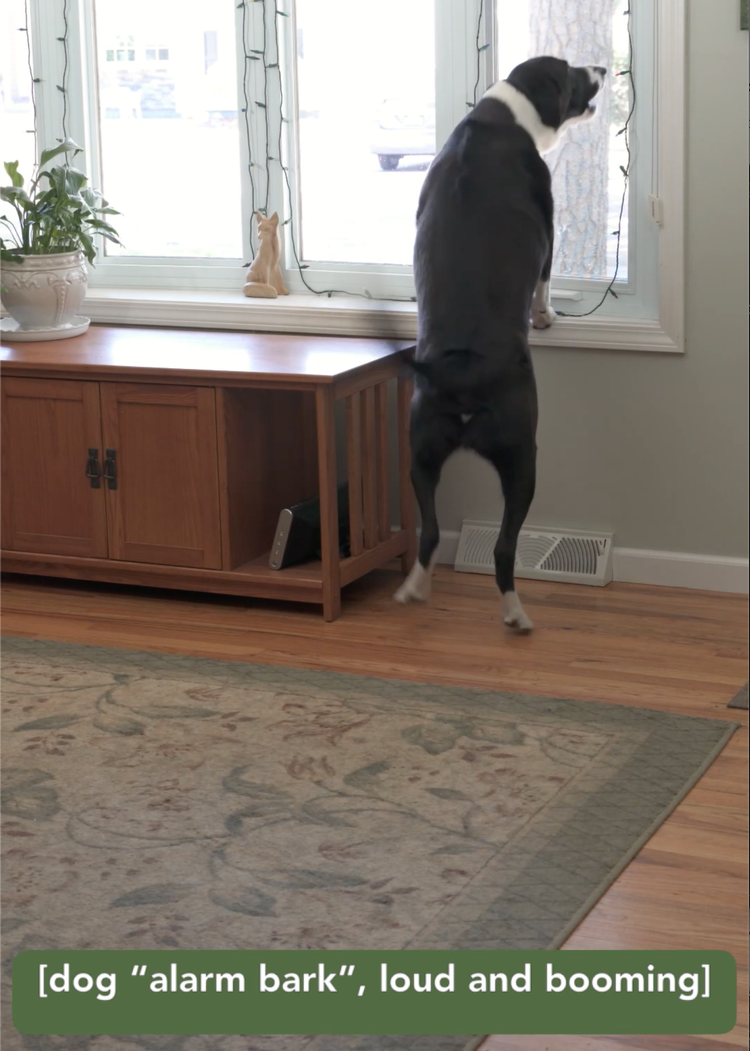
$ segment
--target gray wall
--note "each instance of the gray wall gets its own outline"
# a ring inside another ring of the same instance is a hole
[[[529,517],[531,524],[615,532],[618,546],[730,556],[747,556],[748,272],[747,249],[748,203],[747,33],[739,30],[739,0],[689,0],[688,93],[686,351],[685,356],[544,349],[533,352],[540,394],[539,475],[537,495]],[[471,454],[463,453],[447,464],[439,492],[439,516],[443,530],[459,530],[464,517],[498,521],[502,510],[496,479],[491,469]]]

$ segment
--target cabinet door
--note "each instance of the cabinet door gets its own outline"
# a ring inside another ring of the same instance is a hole
[[[220,568],[221,560],[215,402],[214,388],[145,384],[101,383],[101,393],[105,474],[115,474],[115,483],[110,479],[104,481],[109,531],[109,555],[111,559],[205,568]]]
[[[100,464],[102,446],[98,383],[62,380],[6,378],[2,383],[2,545],[7,550],[78,556],[107,557],[107,539],[104,489],[86,476],[90,450],[95,450]]]

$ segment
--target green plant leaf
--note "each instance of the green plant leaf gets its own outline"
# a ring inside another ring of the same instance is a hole
[[[14,239],[0,243],[6,260],[17,259],[19,254],[34,255],[82,250],[90,264],[94,264],[97,249],[95,235],[120,245],[117,230],[103,217],[118,214],[100,193],[89,186],[86,173],[66,163],[45,167],[50,160],[62,154],[76,154],[83,151],[73,140],[67,139],[58,145],[43,152],[36,177],[30,185],[28,194],[18,182],[23,181],[17,171],[17,162],[7,162],[5,166],[13,185],[0,188],[0,197],[11,205],[16,213],[13,225],[5,215],[0,219]]]
[[[73,168],[63,168],[65,187],[69,195],[79,194],[82,189],[87,184],[87,176],[82,172]]]
[[[18,161],[14,161],[12,162],[5,162],[4,166],[6,173],[10,176],[13,187],[23,187],[24,180],[18,171]]]
[[[72,139],[66,138],[63,142],[42,152],[39,164],[39,169],[43,168],[46,163],[53,158],[61,154],[73,152],[75,154],[82,152],[82,148],[75,143]]]
[[[0,188],[0,198],[16,206],[28,207],[32,204],[31,199],[28,194],[23,188],[14,186],[4,186]]]
[[[101,232],[107,232],[116,236],[118,232],[109,224],[102,220],[95,219],[89,221],[88,225],[93,228]]]
[[[85,232],[80,232],[79,237],[82,251],[90,264],[94,265],[96,250],[92,240]]]

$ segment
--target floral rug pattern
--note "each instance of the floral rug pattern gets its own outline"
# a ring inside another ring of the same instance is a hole
[[[733,724],[611,706],[266,666],[8,639],[3,646],[3,922],[6,994],[14,952],[28,948],[369,948],[550,948],[560,943],[725,743]],[[4,1046],[8,1051],[343,1051],[458,1051],[468,1037],[22,1037],[10,1025],[6,999]]]

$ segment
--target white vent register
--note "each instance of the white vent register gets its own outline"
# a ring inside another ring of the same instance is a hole
[[[515,573],[517,577],[603,586],[612,581],[612,568],[613,535],[577,531],[554,531],[530,527],[521,531],[517,547]],[[456,571],[495,574],[494,549],[500,530],[500,524],[472,521],[463,521],[455,563]]]

